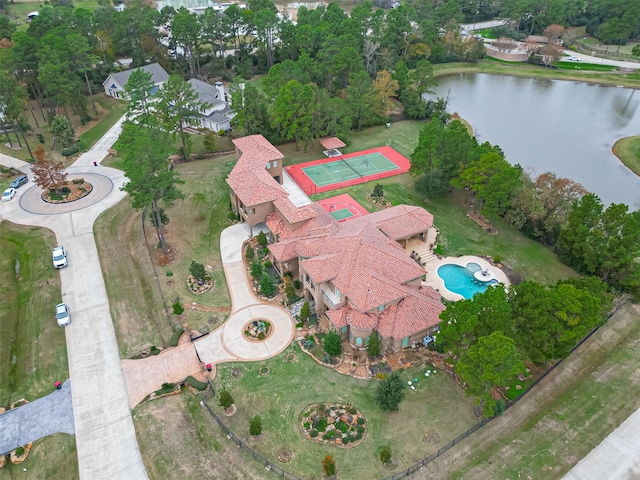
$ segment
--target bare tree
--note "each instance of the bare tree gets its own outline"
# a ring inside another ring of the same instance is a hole
[[[376,62],[375,62],[379,47],[381,46],[377,43],[367,38],[364,41],[363,50],[363,54],[365,61],[365,68],[367,72],[371,75],[375,72]]]

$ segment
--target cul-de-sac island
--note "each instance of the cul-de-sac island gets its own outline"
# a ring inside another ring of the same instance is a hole
[[[0,192],[0,480],[7,479],[460,479],[628,479],[640,470],[640,99],[640,4],[633,0],[522,2],[390,0],[293,3],[251,0],[245,4],[174,0],[50,0],[42,2],[0,2]]]

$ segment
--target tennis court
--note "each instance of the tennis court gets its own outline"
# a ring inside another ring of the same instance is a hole
[[[285,169],[289,175],[307,195],[319,193],[375,180],[408,172],[410,165],[410,161],[389,146],[385,146],[369,150],[351,153],[296,165],[287,166]]]

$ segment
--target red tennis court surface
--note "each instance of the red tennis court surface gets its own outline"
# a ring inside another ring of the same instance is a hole
[[[351,186],[397,175],[407,173],[410,167],[410,160],[389,146],[384,146],[362,151],[354,152],[336,157],[330,157],[299,164],[287,166],[285,170],[294,181],[307,195],[311,195]],[[358,176],[344,180],[337,179],[335,183],[318,185],[305,173],[304,169],[311,167],[336,163],[336,165],[345,164],[345,160],[354,159],[358,157],[366,158],[373,154],[380,154],[392,163],[397,167],[389,170],[379,172],[369,175]]]
[[[319,204],[337,220],[341,222],[357,217],[367,215],[369,212],[348,194],[340,195],[316,201]]]

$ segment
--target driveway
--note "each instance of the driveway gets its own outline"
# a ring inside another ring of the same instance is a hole
[[[12,409],[0,415],[0,455],[7,454],[18,446],[23,446],[50,434],[61,433],[74,434],[74,425],[70,381],[66,380],[60,390],[55,390],[50,394],[20,407]]]

